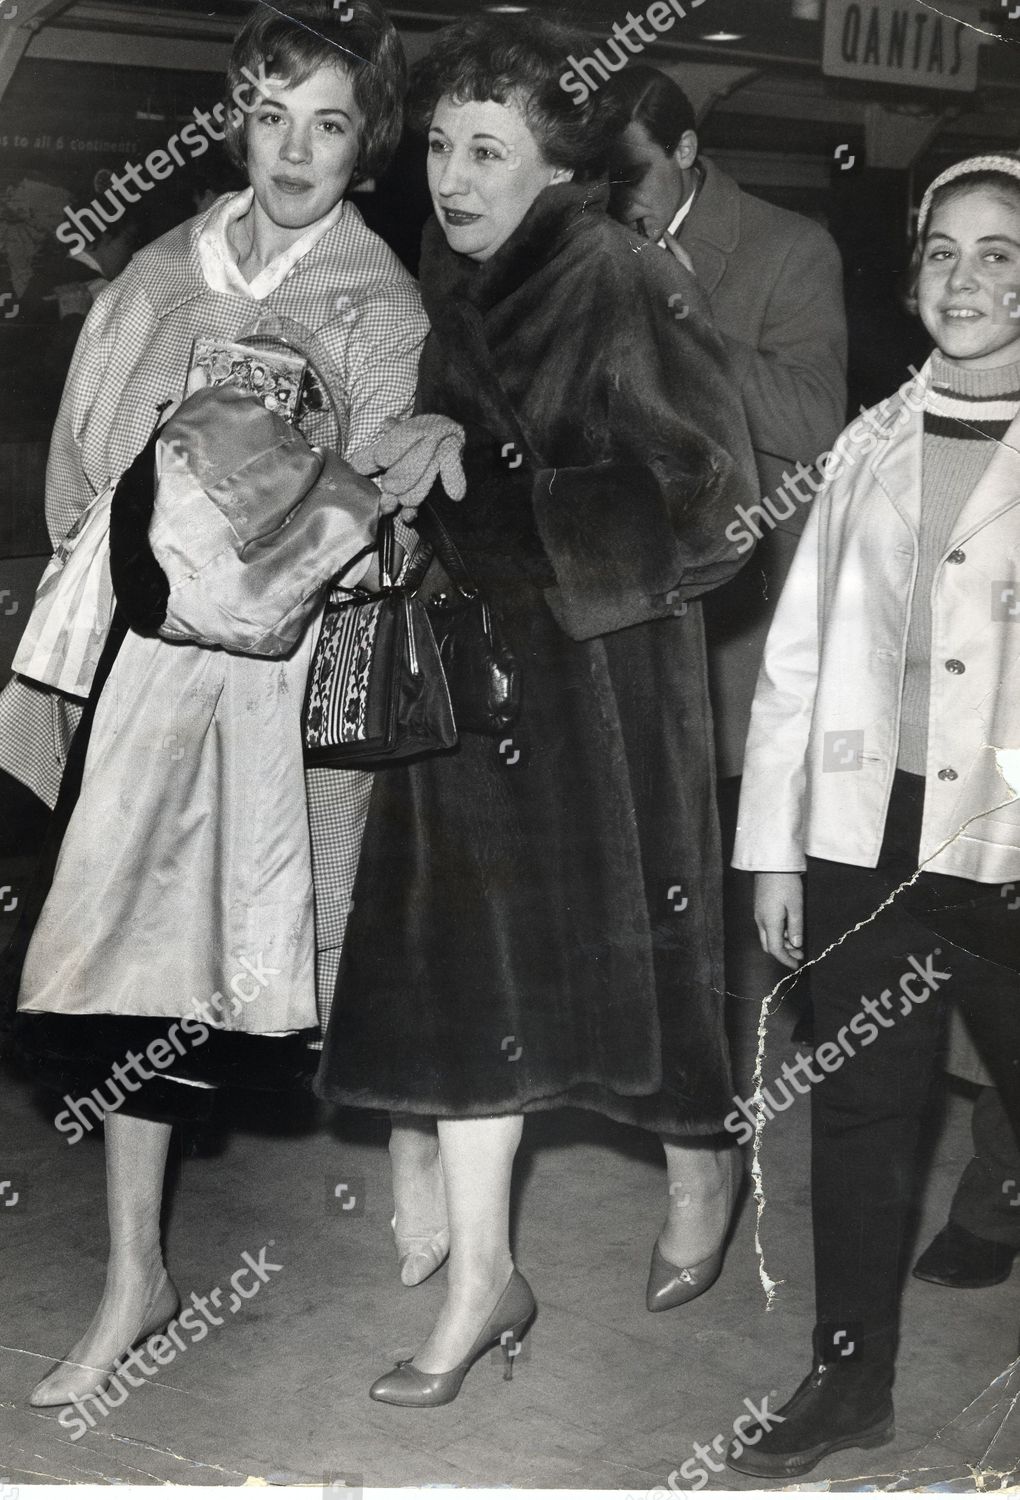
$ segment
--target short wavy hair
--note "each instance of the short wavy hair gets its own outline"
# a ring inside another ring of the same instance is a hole
[[[351,183],[355,184],[383,173],[395,152],[403,127],[407,69],[403,47],[395,27],[377,0],[347,0],[342,8],[328,0],[286,0],[281,6],[258,5],[235,39],[227,71],[225,143],[232,162],[243,170],[246,164],[247,113],[237,108],[238,90],[251,89],[248,74],[282,77],[292,86],[300,85],[322,66],[334,66],[352,78],[354,98],[362,114],[358,160]]]
[[[572,171],[578,180],[592,180],[605,174],[611,146],[623,123],[622,112],[608,89],[596,90],[580,105],[561,84],[572,54],[583,53],[590,41],[584,33],[561,20],[531,15],[480,14],[455,22],[436,34],[430,52],[412,68],[408,119],[417,130],[426,131],[440,98],[448,97],[457,103],[488,101],[519,107],[546,163]]]
[[[926,218],[916,237],[910,262],[902,282],[902,303],[906,311],[914,315],[919,312],[918,287],[922,263],[931,225],[937,210],[946,203],[976,188],[990,188],[1011,199],[1020,209],[1020,178],[1007,172],[989,169],[976,171],[958,177],[936,188],[930,199]]]
[[[648,64],[632,63],[609,81],[607,86],[625,111],[627,123],[637,123],[643,127],[652,141],[669,157],[676,151],[684,134],[697,131],[697,117],[690,99],[673,77]]]

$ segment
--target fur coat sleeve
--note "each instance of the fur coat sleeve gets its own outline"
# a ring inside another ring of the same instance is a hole
[[[732,577],[745,560],[725,534],[736,507],[755,496],[753,461],[746,421],[724,350],[695,281],[671,256],[610,221],[588,191],[566,185],[546,190],[510,246],[472,276],[445,263],[442,246],[427,245],[422,274],[435,332],[425,358],[419,405],[455,413],[469,428],[469,494],[464,506],[486,509],[491,545],[504,552],[510,535],[534,579],[538,552],[546,565],[547,603],[563,631],[581,641],[682,612],[685,603]]]
[[[603,305],[616,313],[606,319],[607,335],[596,400],[604,412],[601,462],[562,469],[543,468],[536,472],[532,498],[539,531],[558,578],[549,602],[562,627],[575,639],[583,639],[676,612],[686,602],[725,582],[744,562],[724,532],[737,504],[754,500],[753,457],[739,394],[729,375],[725,354],[692,277],[655,245],[626,261],[606,256]]]

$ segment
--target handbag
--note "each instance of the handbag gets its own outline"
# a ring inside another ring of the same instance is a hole
[[[378,531],[381,583],[379,591],[330,589],[310,672],[303,717],[306,765],[350,768],[383,765],[450,748],[457,743],[457,730],[440,656],[424,603],[415,596],[416,582],[396,581],[394,517],[381,518]]]
[[[491,608],[472,581],[460,553],[439,514],[427,501],[419,513],[419,525],[456,592],[451,596],[441,592],[426,605],[444,671],[458,731],[499,735],[514,723],[520,711],[522,692],[522,674],[519,662],[500,634]]]

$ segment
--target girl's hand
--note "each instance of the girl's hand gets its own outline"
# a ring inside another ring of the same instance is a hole
[[[350,463],[361,474],[374,475],[381,491],[381,514],[400,513],[401,519],[409,523],[415,520],[418,509],[439,477],[448,496],[456,501],[462,499],[467,491],[461,460],[465,432],[457,423],[438,415],[424,414],[396,423],[370,445],[351,457]]]
[[[796,872],[762,872],[755,875],[754,898],[754,916],[763,950],[788,968],[795,969],[803,962],[803,882],[801,874]]]

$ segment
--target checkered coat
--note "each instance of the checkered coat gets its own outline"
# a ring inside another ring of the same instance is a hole
[[[412,410],[420,349],[428,329],[415,282],[381,240],[366,227],[355,205],[348,201],[340,221],[318,241],[281,284],[262,301],[211,290],[202,273],[196,243],[213,209],[170,232],[136,256],[122,276],[100,295],[84,327],[69,374],[51,445],[46,486],[46,519],[55,545],[94,497],[119,476],[145,444],[163,403],[183,397],[193,338],[200,333],[238,340],[279,336],[309,352],[331,399],[301,421],[308,441],[338,448],[346,457],[372,441],[390,421]],[[320,978],[326,993],[332,988],[371,782],[363,773],[318,771],[309,775],[308,793],[316,887],[316,919]],[[68,745],[80,712],[79,704],[16,678],[0,697],[0,764],[53,806]]]

